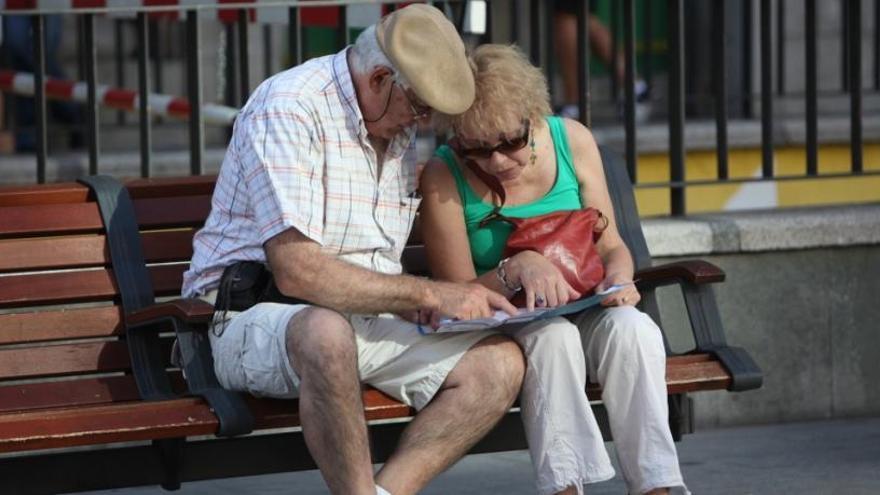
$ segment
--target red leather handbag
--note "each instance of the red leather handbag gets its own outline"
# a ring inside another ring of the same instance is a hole
[[[493,212],[480,222],[481,227],[493,221],[504,221],[510,223],[514,228],[506,243],[503,257],[509,257],[525,250],[530,250],[540,253],[557,267],[570,285],[583,296],[590,295],[605,276],[603,262],[595,246],[608,224],[608,219],[598,210],[591,207],[579,210],[563,210],[529,218],[510,218],[499,213],[507,197],[498,179],[481,169],[475,163],[468,161],[466,165],[495,192],[499,195],[501,204]]]

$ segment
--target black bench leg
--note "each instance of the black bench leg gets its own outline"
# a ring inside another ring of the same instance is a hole
[[[692,399],[685,394],[674,394],[668,396],[669,420],[670,429],[675,442],[680,442],[684,434],[693,433],[693,404]]]
[[[161,485],[165,490],[172,491],[180,490],[181,484],[180,468],[182,459],[182,445],[185,440],[181,438],[174,439],[154,440],[153,445],[157,449],[164,474],[164,479]]]

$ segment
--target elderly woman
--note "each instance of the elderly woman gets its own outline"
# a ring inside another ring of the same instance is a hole
[[[422,175],[422,223],[430,266],[435,277],[458,282],[474,281],[511,297],[522,290],[528,307],[562,305],[583,295],[571,288],[554,265],[537,252],[525,251],[502,261],[502,252],[511,228],[506,222],[479,223],[494,210],[497,195],[469,168],[474,165],[497,178],[507,195],[501,211],[504,216],[524,218],[556,211],[595,207],[610,220],[597,245],[607,274],[596,290],[618,284],[626,287],[602,300],[603,308],[579,315],[573,323],[563,317],[510,327],[507,331],[523,349],[529,363],[521,395],[522,414],[540,494],[583,492],[583,484],[607,480],[615,475],[585,392],[587,374],[601,385],[620,466],[630,493],[668,493],[673,486],[686,493],[669,427],[665,378],[665,351],[660,330],[649,317],[634,307],[641,297],[632,282],[634,267],[630,254],[617,231],[598,149],[590,131],[577,122],[551,116],[546,79],[516,47],[484,44],[472,53],[477,92],[476,101],[466,113],[455,116],[435,115],[435,123],[455,134],[449,146],[440,147]]]

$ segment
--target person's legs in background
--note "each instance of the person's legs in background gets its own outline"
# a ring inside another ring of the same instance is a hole
[[[10,68],[17,72],[34,73],[36,65],[33,58],[32,19],[28,16],[3,16],[4,46],[9,58]],[[14,107],[16,137],[16,152],[32,152],[36,147],[34,98],[30,97],[16,96]],[[46,76],[63,79],[64,74],[58,59],[63,33],[63,20],[61,15],[46,15],[45,20],[46,48]],[[79,108],[75,103],[54,101],[49,104],[49,113],[58,121],[68,125],[78,125],[81,121]],[[80,129],[72,129],[71,146],[78,147],[82,140]]]
[[[566,0],[556,0],[554,19],[554,41],[558,55],[563,84],[563,102],[558,112],[562,117],[578,119],[578,88],[577,59],[578,55],[577,36],[577,20],[575,2]],[[609,28],[594,14],[589,14],[589,48],[605,65],[611,72],[616,85],[622,88],[625,77],[625,60],[622,45],[616,59],[612,63],[613,49],[613,37]],[[635,83],[636,119],[640,122],[646,121],[650,115],[650,97],[648,84],[637,75]]]

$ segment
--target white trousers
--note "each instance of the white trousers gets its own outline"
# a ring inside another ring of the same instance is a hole
[[[510,328],[506,333],[514,338],[523,349],[527,359],[527,368],[520,399],[523,419],[540,495],[555,493],[573,485],[583,494],[583,484],[611,479],[614,473],[601,433],[585,393],[587,375],[603,386],[602,399],[606,408],[622,474],[630,493],[639,494],[661,487],[679,487],[678,492],[689,493],[683,483],[675,447],[668,424],[668,409],[665,378],[665,351],[660,330],[648,316],[632,307],[626,306],[587,312],[574,324],[561,317]]]

